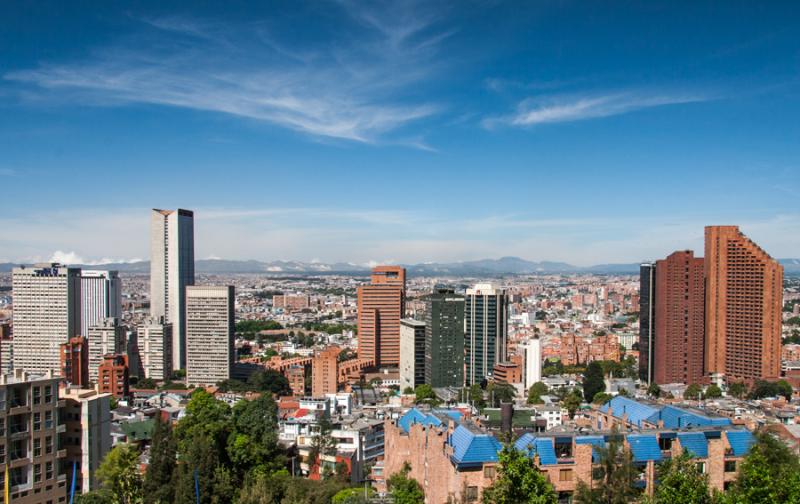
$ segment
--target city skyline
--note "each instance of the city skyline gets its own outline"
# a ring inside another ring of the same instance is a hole
[[[197,257],[370,263],[468,260],[509,255],[579,264],[640,261],[683,248],[699,250],[705,224],[735,224],[778,257],[796,257],[800,246],[798,147],[798,76],[795,62],[800,43],[793,35],[798,13],[790,3],[759,6],[636,4],[622,12],[597,6],[473,4],[470,10],[447,4],[404,4],[391,7],[335,2],[286,4],[265,12],[150,6],[127,10],[99,4],[93,14],[55,3],[31,10],[9,2],[0,9],[9,26],[0,36],[4,48],[0,78],[0,181],[7,190],[0,214],[2,261],[48,260],[56,251],[85,261],[146,259],[146,224],[138,221],[147,207],[190,208],[197,210]],[[76,199],[73,194],[98,183],[126,191],[94,191],[91,198]]]

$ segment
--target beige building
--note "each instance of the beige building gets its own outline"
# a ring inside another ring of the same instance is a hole
[[[81,269],[54,264],[40,264],[33,267],[15,267],[12,274],[14,343],[14,367],[28,371],[41,372],[52,370],[58,374],[60,367],[60,345],[68,341],[71,336],[81,335]]]
[[[50,371],[42,374],[27,373],[18,369],[12,374],[0,375],[0,473],[3,479],[0,484],[5,484],[5,478],[9,478],[10,502],[17,504],[30,504],[67,502],[67,475],[60,473],[62,465],[66,460],[66,449],[59,449],[58,436],[66,431],[63,425],[59,425],[59,377]]]
[[[61,412],[61,418],[66,427],[66,432],[63,438],[63,444],[66,448],[68,464],[66,469],[68,481],[72,481],[72,468],[76,467],[76,495],[97,489],[96,472],[104,456],[111,450],[112,444],[111,431],[110,394],[101,394],[92,389],[71,388],[64,389],[62,397],[65,404]]]
[[[234,286],[188,286],[186,290],[186,320],[187,354],[186,377],[187,385],[212,385],[230,378],[233,364],[235,360],[234,337],[235,314],[234,307]]]
[[[157,317],[164,317],[167,322],[173,324],[173,349],[172,353],[174,369],[184,369],[186,364],[186,331],[185,324],[186,306],[185,291],[186,287],[194,284],[194,255],[193,212],[188,210],[167,210],[153,209],[151,216],[151,234],[150,315]]]
[[[151,317],[137,328],[137,341],[139,357],[144,378],[160,381],[168,380],[172,372],[172,324],[165,323],[163,318],[157,318]]]
[[[89,361],[89,371],[88,375],[91,382],[96,383],[98,378],[98,371],[99,367],[103,362],[103,357],[108,354],[126,353],[126,340],[125,327],[119,323],[119,319],[115,318],[107,318],[102,320],[96,325],[89,328],[88,333]]]

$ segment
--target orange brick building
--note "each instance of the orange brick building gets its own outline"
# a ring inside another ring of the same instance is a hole
[[[400,356],[399,344],[400,332],[400,319],[404,317],[405,307],[406,272],[404,268],[396,266],[378,266],[372,270],[371,284],[359,287],[357,303],[358,313],[358,358],[374,360],[376,366],[399,366]]]
[[[705,228],[706,328],[706,372],[711,373],[723,373],[730,382],[743,380],[749,382],[759,379],[775,379],[780,376],[781,362],[781,317],[783,286],[783,269],[781,265],[747,237],[735,226],[709,226]]]
[[[336,393],[338,389],[338,358],[340,351],[339,347],[332,346],[321,350],[316,350],[312,362],[312,397],[320,397],[330,393]]]
[[[705,378],[704,365],[705,309],[704,264],[703,258],[695,258],[693,251],[676,251],[665,259],[656,262],[656,271],[654,331],[654,381],[659,384],[680,383],[690,384],[703,382]]]
[[[123,354],[108,354],[103,357],[103,362],[98,369],[98,384],[100,393],[109,393],[113,395],[117,398],[123,398],[129,396],[129,378],[128,357]]]

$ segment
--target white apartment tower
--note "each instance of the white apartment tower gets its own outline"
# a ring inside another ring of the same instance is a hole
[[[68,341],[70,337],[81,334],[81,299],[80,268],[69,268],[56,263],[14,268],[12,275],[14,342],[14,367],[25,371],[42,372],[49,370],[58,373],[60,369],[60,345]]]
[[[186,287],[194,284],[194,249],[193,212],[188,210],[166,210],[154,209],[151,214],[151,265],[150,314],[154,317],[164,317],[165,321],[173,325],[172,356],[174,369],[186,369],[186,300],[185,295]]]
[[[98,370],[103,361],[103,357],[108,354],[126,354],[126,330],[118,318],[105,318],[97,324],[89,328],[88,333],[89,363],[89,380],[96,384],[99,374]]]
[[[137,339],[138,351],[144,377],[158,381],[164,381],[169,379],[172,372],[172,324],[165,323],[163,317],[159,318],[151,317],[143,322],[137,329]]]
[[[542,377],[542,361],[541,340],[535,336],[520,346],[523,350],[523,386],[526,390],[531,387],[534,383],[541,381]]]
[[[81,336],[88,337],[88,329],[107,318],[122,318],[121,297],[122,285],[117,271],[105,271],[83,270],[81,276]]]
[[[186,290],[186,346],[187,350],[186,381],[188,385],[212,385],[230,378],[235,357],[234,340],[234,328],[235,318],[234,303],[234,286],[189,286]]]

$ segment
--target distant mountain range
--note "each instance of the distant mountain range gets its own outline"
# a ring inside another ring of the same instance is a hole
[[[484,276],[549,273],[637,274],[639,270],[639,263],[623,264],[603,264],[586,267],[580,267],[561,262],[541,261],[529,261],[516,257],[505,257],[498,259],[490,259],[445,263],[425,263],[405,265],[410,275],[451,276]],[[327,263],[290,261],[273,261],[205,259],[195,261],[196,274],[236,274],[240,273],[289,274],[307,275],[340,273],[357,275],[368,274],[370,266],[350,263]],[[85,265],[74,265],[87,269],[101,269],[116,270],[126,273],[149,273],[149,260],[140,262]],[[800,275],[800,259],[779,259],[787,275]],[[18,264],[12,263],[0,263],[0,272],[8,272]]]

